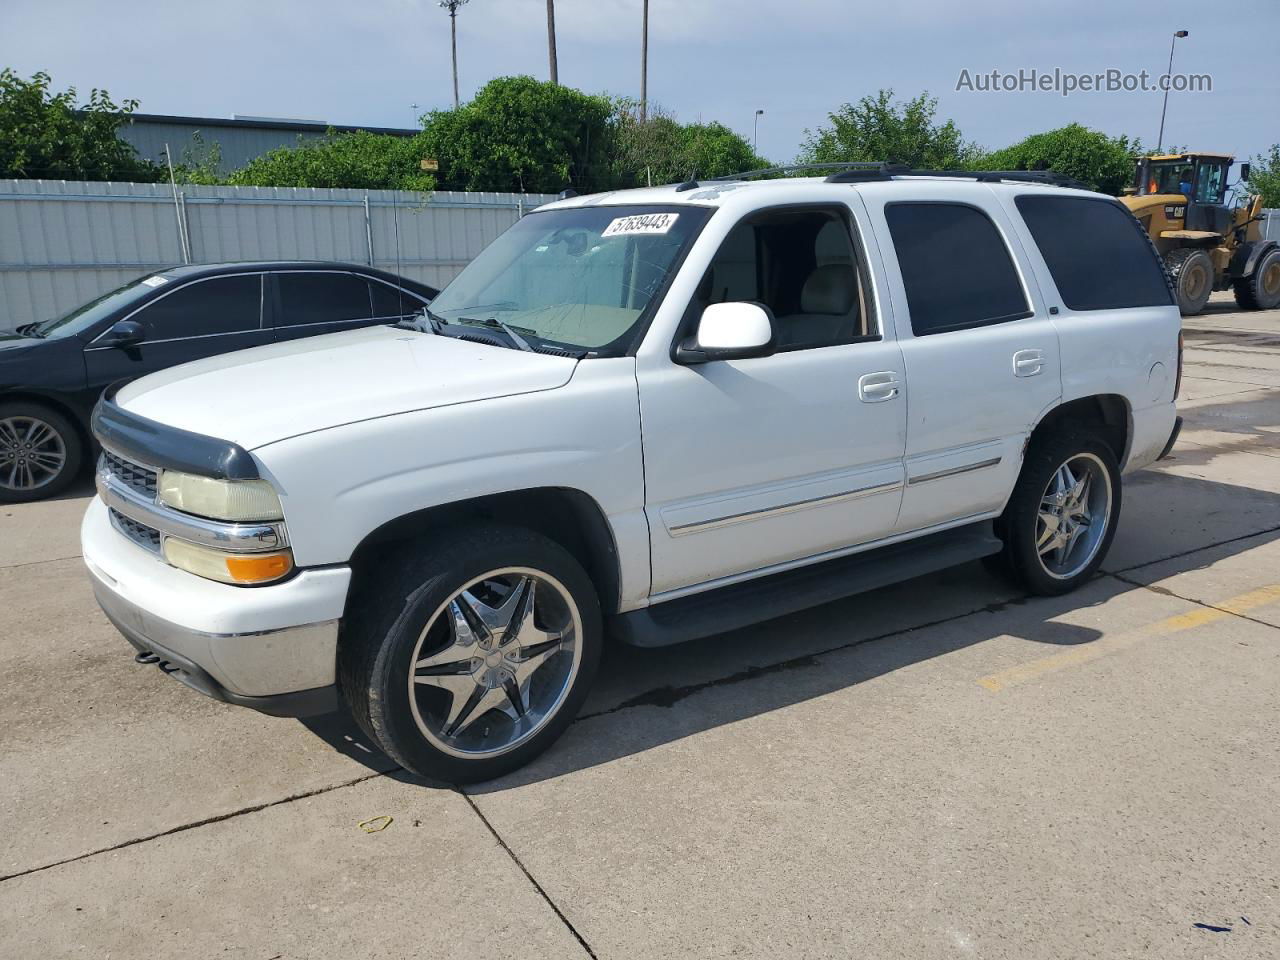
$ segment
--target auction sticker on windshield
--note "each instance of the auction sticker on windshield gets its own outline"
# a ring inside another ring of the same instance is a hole
[[[615,219],[601,232],[601,238],[606,238],[623,235],[657,234],[666,234],[677,221],[679,213],[654,213],[650,214],[628,216]]]

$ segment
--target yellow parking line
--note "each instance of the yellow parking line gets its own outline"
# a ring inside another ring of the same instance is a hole
[[[1070,667],[1086,663],[1155,636],[1166,635],[1194,628],[1280,600],[1280,584],[1273,584],[1226,600],[1213,607],[1206,607],[1170,617],[1138,629],[1099,639],[1078,647],[979,678],[977,682],[990,691],[995,692]]]

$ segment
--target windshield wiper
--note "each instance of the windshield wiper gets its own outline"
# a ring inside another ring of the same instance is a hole
[[[403,328],[419,330],[424,332],[429,331],[438,335],[443,334],[444,321],[425,307],[411,318],[406,318],[397,322],[396,326]],[[425,321],[425,326],[421,321]]]
[[[459,317],[456,322],[462,324],[471,324],[484,326],[501,330],[518,349],[527,352],[536,352],[533,346],[509,325],[496,317],[490,317],[481,319],[475,318]]]
[[[15,328],[15,332],[23,336],[38,338],[44,337],[37,329],[41,324],[41,322],[31,322]]]

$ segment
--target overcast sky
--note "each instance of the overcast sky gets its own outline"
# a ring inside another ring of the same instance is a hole
[[[1160,93],[981,93],[955,90],[960,72],[1038,70],[1164,72],[1173,30],[1188,29],[1191,37],[1179,41],[1173,71],[1212,74],[1212,93],[1171,93],[1165,142],[1252,156],[1280,139],[1280,0],[1083,0],[1037,3],[1026,0],[912,0],[903,3],[832,0],[651,0],[649,99],[674,111],[681,120],[716,119],[750,137],[754,110],[763,108],[758,147],[771,161],[793,160],[805,129],[821,125],[836,106],[888,86],[904,97],[927,90],[939,99],[939,116],[954,118],[966,138],[992,148],[1073,121],[1155,145],[1160,113]],[[337,123],[407,126],[424,110],[451,105],[448,15],[432,0],[168,0],[0,0],[0,62],[25,75],[44,68],[58,87],[105,87],[116,99],[137,98],[142,112],[204,116],[259,115],[316,119]],[[638,96],[641,0],[557,0],[560,82],[589,91]],[[547,78],[545,0],[472,0],[458,13],[460,81],[464,100],[493,76],[525,73]]]

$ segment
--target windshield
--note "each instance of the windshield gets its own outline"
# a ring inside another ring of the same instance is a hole
[[[168,281],[165,277],[150,275],[136,279],[85,304],[59,317],[43,321],[31,331],[38,337],[59,338],[77,335],[84,332],[118,309],[143,300],[157,287]]]
[[[582,207],[533,213],[521,219],[473,260],[431,304],[430,312],[447,323],[500,321],[522,334],[599,354],[625,351],[680,259],[710,214],[709,209],[685,205]]]

